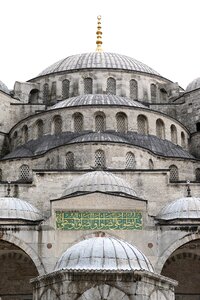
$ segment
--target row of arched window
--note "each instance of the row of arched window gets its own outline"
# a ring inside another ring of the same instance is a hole
[[[175,182],[179,181],[179,171],[177,166],[176,165],[172,165],[169,167],[170,173],[170,182]],[[198,182],[200,182],[200,168],[197,168],[195,171],[195,180]]]
[[[51,91],[48,83],[43,84],[43,98],[46,104],[50,99],[52,100],[56,98],[56,82],[52,82],[51,89]],[[135,79],[131,79],[129,82],[129,97],[132,99],[137,100],[138,98],[138,83]],[[117,90],[116,79],[112,77],[108,77],[107,80],[106,93],[112,95],[116,95]],[[62,99],[66,99],[70,97],[70,82],[67,78],[62,81]],[[84,94],[93,94],[93,79],[90,77],[86,77],[88,78],[84,78]],[[155,84],[151,84],[150,87],[151,98],[152,102],[155,102],[157,98],[157,87]],[[166,100],[167,96],[167,92],[163,89],[162,90],[161,88],[160,93],[161,100]]]

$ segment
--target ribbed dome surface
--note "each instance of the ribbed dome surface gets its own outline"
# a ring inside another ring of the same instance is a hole
[[[63,194],[63,196],[67,196],[76,193],[89,193],[99,191],[99,192],[112,193],[122,194],[132,196],[136,196],[136,195],[135,191],[131,188],[127,182],[113,174],[109,172],[99,171],[92,171],[94,172],[89,172],[74,179],[67,187]]]
[[[2,91],[8,94],[10,93],[10,92],[7,86],[1,81],[0,82],[0,91]]]
[[[165,220],[184,219],[200,219],[200,198],[190,197],[184,197],[179,199],[172,202],[164,207],[157,216],[156,218],[161,220]]]
[[[160,75],[151,68],[141,62],[127,56],[114,53],[102,52],[93,52],[91,53],[86,53],[74,55],[70,56],[55,63],[47,68],[39,74],[39,76],[54,73],[65,71],[77,70],[84,69],[113,69],[128,70],[149,73],[149,74]]]
[[[189,92],[196,89],[200,88],[200,77],[195,79],[191,82],[190,82],[186,89],[186,92]]]
[[[37,208],[36,208],[29,203],[23,200],[17,198],[9,197],[1,197],[0,200],[0,219],[18,220],[37,221],[41,220],[43,219],[42,215]]]
[[[135,247],[126,242],[120,240],[112,237],[97,237],[93,238],[87,239],[76,244],[71,247],[63,254],[59,260],[56,265],[55,270],[61,270],[59,269],[94,271],[98,270],[117,271],[145,270],[148,271],[153,272],[153,269],[149,261],[142,252],[141,252]]]
[[[68,107],[80,106],[91,105],[107,105],[111,106],[112,105],[123,106],[127,106],[143,108],[147,108],[146,106],[138,102],[125,97],[121,97],[113,95],[91,94],[83,95],[75,97],[74,97],[61,101],[50,108],[50,110],[53,109]]]

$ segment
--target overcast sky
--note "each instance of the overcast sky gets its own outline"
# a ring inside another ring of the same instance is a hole
[[[200,0],[72,0],[0,0],[0,35],[1,39],[0,56],[0,79],[12,90],[15,81],[26,81],[36,76],[44,69],[55,62],[70,55],[95,51],[97,15],[102,15],[103,45],[104,51],[113,52],[130,56],[146,64],[158,72],[164,77],[180,84],[184,89],[190,81],[200,76],[200,39],[199,35],[200,27]]]

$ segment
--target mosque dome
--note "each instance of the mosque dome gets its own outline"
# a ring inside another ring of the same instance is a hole
[[[200,77],[195,79],[191,82],[190,82],[186,89],[186,92],[189,92],[194,90],[200,88]]]
[[[111,106],[111,105],[136,107],[141,108],[147,108],[146,106],[138,102],[128,98],[114,95],[93,94],[85,94],[87,95],[83,95],[75,97],[69,98],[59,102],[51,107],[50,106],[50,110],[53,109],[68,107],[84,106],[91,105],[98,105]]]
[[[94,237],[82,241],[74,245],[68,249],[64,253],[59,260],[56,265],[55,270],[65,269],[69,270],[96,271],[125,271],[144,270],[148,271],[153,272],[153,269],[149,261],[142,252],[141,252],[134,246],[128,243],[112,237]]]
[[[103,171],[92,171],[80,176],[76,178],[68,185],[63,194],[63,197],[80,193],[85,193],[100,192],[116,194],[137,197],[136,193],[127,182],[123,179],[117,176],[112,173]]]
[[[7,86],[1,81],[0,82],[0,91],[2,91],[8,94],[10,93],[10,92]]]
[[[126,70],[146,73],[160,76],[160,74],[152,69],[143,63],[136,60],[127,56],[114,53],[104,52],[93,52],[89,53],[85,53],[70,56],[59,61],[50,66],[41,72],[38,76],[43,76],[49,74],[67,71],[71,71],[85,69],[111,69]]]
[[[184,197],[179,199],[172,202],[164,207],[157,216],[156,219],[167,221],[169,221],[179,219],[179,220],[184,219],[192,219],[197,220],[195,219],[200,219],[200,198],[192,197]]]
[[[35,222],[40,221],[44,218],[43,217],[39,210],[35,207],[29,203],[23,200],[17,198],[11,197],[1,197],[0,200],[0,220],[23,220]]]

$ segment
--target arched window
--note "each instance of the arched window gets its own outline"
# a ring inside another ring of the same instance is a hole
[[[167,91],[163,88],[161,88],[160,91],[160,98],[161,102],[166,102],[167,100]]]
[[[200,130],[200,122],[197,122],[196,125],[196,129],[198,133]]]
[[[173,165],[172,165],[169,167],[170,171],[170,180],[171,182],[175,182],[179,180],[179,175],[177,166]]]
[[[69,98],[69,95],[70,81],[66,79],[62,81],[62,99],[65,99]]]
[[[50,159],[48,158],[45,163],[45,169],[49,170],[51,165]]]
[[[92,78],[84,78],[84,94],[92,94],[93,92],[93,82]]]
[[[197,168],[195,171],[195,175],[197,183],[198,182],[200,182],[200,168]]]
[[[177,131],[176,126],[172,124],[170,128],[171,130],[171,139],[172,143],[177,144]]]
[[[43,95],[44,103],[47,104],[49,100],[49,87],[48,83],[45,83],[43,86]]]
[[[28,139],[28,129],[27,125],[24,125],[22,128],[22,141],[23,143],[27,143]]]
[[[130,98],[134,99],[134,100],[138,99],[138,84],[136,80],[132,79],[131,79],[129,83],[130,87]]]
[[[73,117],[74,119],[74,132],[79,132],[83,131],[83,115],[80,113],[75,113]]]
[[[151,84],[150,88],[151,92],[151,100],[152,102],[156,102],[157,90],[156,85],[155,84]]]
[[[152,160],[153,159],[149,159],[149,169],[152,170],[154,169],[154,164]]]
[[[185,133],[183,132],[181,132],[181,144],[182,148],[185,148],[186,146]]]
[[[51,99],[54,100],[56,99],[57,89],[56,82],[54,82],[56,81],[52,82],[51,91]]]
[[[148,134],[148,124],[147,117],[143,115],[139,115],[137,118],[137,122],[138,132],[140,134]]]
[[[126,169],[135,169],[136,167],[135,155],[131,152],[127,152],[129,153],[126,153]]]
[[[126,114],[122,113],[117,113],[116,116],[117,128],[117,132],[119,132],[123,133],[127,132],[127,118]]]
[[[1,182],[3,177],[2,174],[2,169],[0,169],[0,180]]]
[[[100,169],[105,168],[106,163],[105,162],[105,155],[104,151],[99,149],[99,151],[98,149],[95,153],[95,167]]]
[[[13,147],[16,147],[18,143],[18,133],[16,130],[13,135]]]
[[[20,169],[19,179],[23,181],[30,181],[31,177],[30,179],[30,170],[28,165],[25,164],[21,166]]]
[[[42,120],[38,120],[36,123],[36,138],[39,138],[43,136],[44,132],[44,125]]]
[[[32,104],[38,103],[39,90],[37,89],[32,89],[29,94],[29,103]]]
[[[162,139],[166,138],[165,137],[165,128],[164,123],[161,119],[157,119],[156,122],[156,133],[157,137],[161,138]]]
[[[102,114],[97,114],[95,117],[95,131],[97,132],[101,132],[105,131],[105,116]]]
[[[68,152],[66,155],[65,161],[66,169],[71,170],[75,169],[74,168],[74,154],[72,152]]]
[[[55,116],[53,120],[53,132],[54,134],[58,134],[62,133],[62,118],[59,116]]]
[[[116,94],[116,80],[114,78],[110,77],[107,79],[107,94],[117,95]]]

